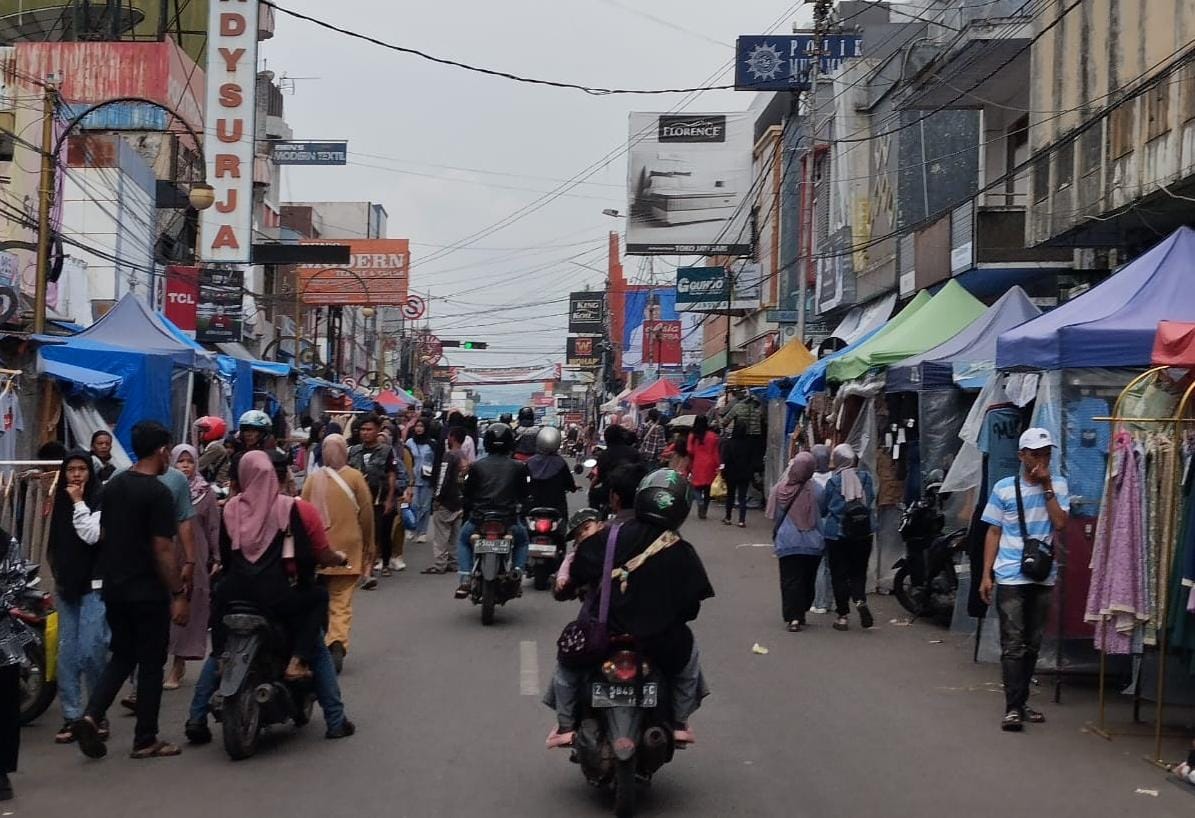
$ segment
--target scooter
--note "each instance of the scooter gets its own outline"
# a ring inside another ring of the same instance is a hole
[[[510,523],[504,513],[485,513],[471,538],[474,558],[471,574],[471,588],[470,597],[473,603],[481,605],[481,620],[483,625],[491,625],[494,620],[495,607],[522,595],[521,577],[513,568],[513,552],[514,542]]]
[[[906,555],[894,564],[893,594],[907,611],[918,617],[929,617],[948,625],[954,612],[958,586],[956,566],[965,553],[965,527],[943,534],[945,516],[941,510],[938,479],[927,484],[924,497],[904,509],[898,531],[906,545]]]
[[[24,656],[21,664],[19,724],[23,726],[31,723],[46,711],[55,699],[57,690],[58,617],[51,594],[39,590],[39,565],[26,562],[21,555],[19,543],[13,538],[0,557],[0,637],[7,630],[22,647]]]
[[[549,589],[551,577],[559,568],[565,554],[564,525],[564,518],[558,509],[543,507],[531,509],[526,516],[530,539],[527,572],[532,577],[534,589],[540,591]]]

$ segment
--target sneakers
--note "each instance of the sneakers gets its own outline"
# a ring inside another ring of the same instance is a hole
[[[392,559],[391,566],[394,571],[401,572],[406,570],[407,566],[404,559],[400,557]]]
[[[346,717],[342,719],[341,723],[335,728],[328,728],[325,734],[325,739],[339,739],[349,737],[355,734],[355,724]]]
[[[202,745],[210,743],[213,737],[206,720],[187,720],[184,729],[184,734],[190,744],[197,745]]]
[[[849,622],[845,616],[839,616],[833,624],[833,629],[840,631],[845,631],[849,630]]]
[[[1001,729],[1006,732],[1020,732],[1023,728],[1023,716],[1018,710],[1009,710],[1002,719],[1001,724]]]
[[[861,602],[856,603],[857,612],[860,618],[861,628],[868,629],[874,626],[874,618],[866,602]]]
[[[454,593],[454,599],[461,600],[468,598],[471,593],[471,583],[462,583],[456,590]]]
[[[427,543],[427,534],[420,534],[415,540],[416,543]]]
[[[1024,720],[1033,724],[1038,724],[1045,723],[1046,719],[1044,714],[1026,705],[1023,710],[1024,716]]]
[[[360,588],[367,591],[374,590],[378,587],[378,582],[377,578],[371,575],[371,576],[366,577],[361,581]]]
[[[823,615],[829,612],[829,609],[824,607],[811,607],[810,612],[814,614]]]

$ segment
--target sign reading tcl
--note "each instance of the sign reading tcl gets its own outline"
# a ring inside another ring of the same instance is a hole
[[[226,263],[249,263],[252,243],[252,197],[256,96],[256,67],[258,28],[258,0],[210,0],[206,73],[207,93],[205,136],[206,180],[215,189],[215,204],[201,213],[200,256],[204,261]]]
[[[199,268],[183,266],[167,266],[166,271],[166,282],[164,311],[167,318],[181,330],[193,334],[197,327],[197,311],[199,291]]]

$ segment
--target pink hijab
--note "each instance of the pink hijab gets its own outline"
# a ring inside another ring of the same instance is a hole
[[[811,480],[815,472],[816,458],[809,452],[800,452],[791,461],[784,476],[776,483],[769,497],[766,513],[769,518],[778,521],[779,516],[788,510],[788,515],[802,532],[816,528],[817,518],[817,507]]]
[[[241,459],[237,469],[237,481],[242,491],[227,502],[223,511],[223,519],[234,550],[239,550],[250,563],[256,563],[269,547],[279,532],[287,528],[295,498],[281,495],[278,479],[269,455],[260,449],[246,453]]]

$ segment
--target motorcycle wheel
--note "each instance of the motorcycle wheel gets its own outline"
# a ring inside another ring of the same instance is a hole
[[[533,586],[535,590],[540,591],[548,590],[550,583],[550,567],[548,563],[541,561],[536,564],[533,570]]]
[[[225,700],[222,712],[223,741],[226,752],[233,761],[248,759],[256,753],[260,729],[260,708],[253,694],[253,687],[247,684],[230,700]]]
[[[494,620],[496,585],[495,581],[489,581],[483,580],[481,599],[481,618],[482,624],[488,626],[493,624]]]
[[[922,615],[923,610],[914,596],[911,577],[907,569],[903,567],[896,572],[893,581],[893,588],[892,592],[904,609],[910,613],[917,616]]]
[[[629,760],[617,762],[614,778],[614,811],[617,818],[630,818],[634,815],[636,792],[636,760],[633,758]]]
[[[20,709],[19,724],[23,726],[28,725],[44,713],[51,705],[56,695],[57,683],[46,679],[47,673],[47,664],[43,634],[39,631],[37,640],[25,647],[26,662],[22,663],[20,677]]]

